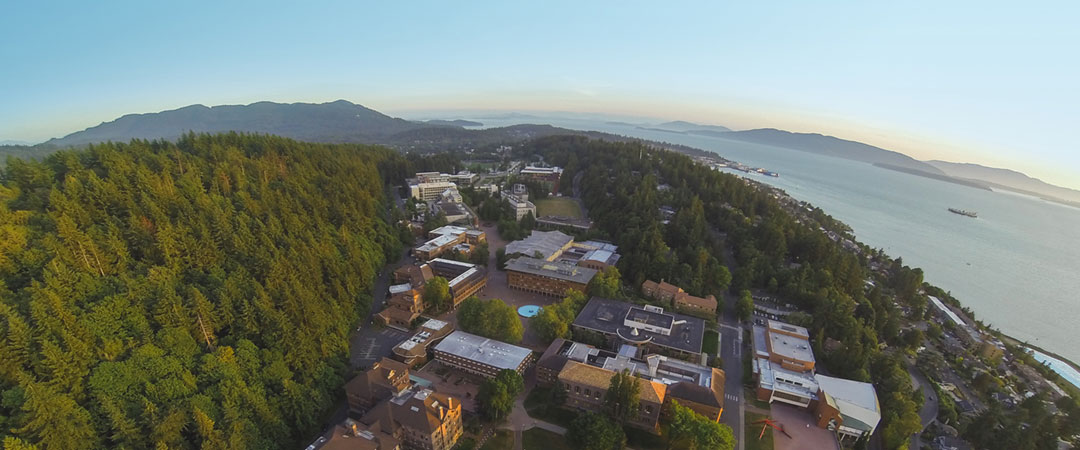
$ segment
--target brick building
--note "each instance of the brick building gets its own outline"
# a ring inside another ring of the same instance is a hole
[[[522,256],[509,261],[506,266],[508,284],[511,288],[531,292],[560,297],[565,296],[568,290],[574,289],[584,293],[588,284],[598,271],[594,269],[564,263],[550,262],[540,259]]]
[[[455,331],[445,338],[434,347],[433,351],[435,359],[442,363],[467,372],[487,377],[495,377],[499,371],[506,369],[514,370],[521,374],[532,362],[532,350],[460,331]]]

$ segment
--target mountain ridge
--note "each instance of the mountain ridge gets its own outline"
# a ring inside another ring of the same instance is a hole
[[[279,103],[264,101],[243,105],[209,105],[195,104],[161,112],[125,114],[113,120],[35,145],[0,145],[0,154],[21,157],[39,157],[63,148],[110,141],[125,142],[134,139],[157,139],[174,140],[189,132],[210,133],[234,131],[246,133],[273,134],[308,142],[380,144],[404,150],[426,151],[515,142],[534,137],[555,134],[578,134],[613,140],[638,140],[608,133],[581,131],[543,125],[527,124],[485,129],[465,129],[479,122],[456,120],[411,121],[394,117],[346,100],[323,103]],[[992,168],[972,163],[953,163],[942,161],[920,161],[902,153],[859,142],[816,133],[800,133],[770,128],[734,131],[720,125],[706,125],[678,120],[652,125],[638,125],[645,129],[674,133],[707,136],[773,146],[868,163],[891,169],[942,180],[954,178],[964,185],[1005,189],[1071,204],[1080,203],[1080,191],[1053,185],[1014,170]],[[541,119],[533,115],[510,112],[495,116],[524,120]],[[691,154],[705,151],[684,146],[670,146]]]

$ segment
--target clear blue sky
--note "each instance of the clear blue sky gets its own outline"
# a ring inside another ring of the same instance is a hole
[[[658,8],[655,2],[364,2],[321,3],[311,2],[5,2],[0,13],[0,138],[38,142],[111,120],[125,113],[158,111],[193,104],[237,104],[262,100],[319,102],[342,98],[401,116],[429,110],[462,109],[600,112],[721,124],[737,128],[770,127],[826,133],[895,149],[923,159],[937,158],[1011,167],[1055,183],[1080,189],[1080,25],[1080,2],[705,2]]]

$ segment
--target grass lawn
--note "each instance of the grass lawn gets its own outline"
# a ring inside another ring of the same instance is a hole
[[[758,437],[764,424],[752,424],[754,422],[765,419],[766,416],[754,413],[747,412],[744,420],[745,428],[745,450],[773,450],[773,431],[771,427],[766,430],[764,435],[759,441]]]
[[[626,426],[623,427],[627,440],[627,446],[631,447],[638,450],[666,450],[668,442],[665,436],[667,431],[662,426],[661,435],[657,435],[634,427]]]
[[[514,448],[514,438],[513,431],[507,430],[496,430],[490,439],[482,446],[480,450],[509,450]]]
[[[551,398],[551,388],[539,387],[535,387],[528,395],[524,401],[524,405],[529,415],[534,418],[564,427],[569,427],[570,423],[577,417],[576,413],[562,408],[554,403]]]
[[[538,216],[560,216],[578,218],[582,218],[582,213],[576,201],[570,198],[562,197],[550,197],[546,199],[535,201]]]
[[[564,437],[555,433],[539,428],[533,428],[523,432],[523,450],[571,450],[572,448],[566,441]]]
[[[703,343],[703,351],[712,355],[716,356],[718,352],[718,332],[713,330],[707,330],[704,332]]]
[[[754,406],[766,410],[770,410],[771,406],[767,401],[762,401],[757,399],[756,394],[757,396],[756,390],[748,388],[743,388],[743,395],[744,399]]]

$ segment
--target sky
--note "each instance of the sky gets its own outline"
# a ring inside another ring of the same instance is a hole
[[[1075,136],[1080,124],[1080,2],[918,2],[724,2],[504,2],[411,2],[122,2],[4,2],[0,7],[0,140],[41,142],[132,113],[160,111],[190,105],[246,104],[257,101],[318,102],[342,99],[403,116],[434,110],[569,111],[691,121],[743,129],[766,127],[829,134],[901,151],[919,159],[945,159],[1016,169],[1055,184],[1080,189],[1080,149]]]

